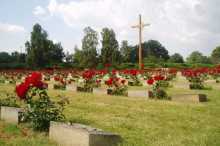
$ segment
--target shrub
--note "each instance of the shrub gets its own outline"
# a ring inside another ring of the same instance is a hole
[[[48,131],[49,129],[49,125],[50,121],[62,121],[66,118],[65,117],[63,114],[64,106],[64,102],[57,102],[57,103],[50,100],[49,96],[47,95],[46,90],[40,90],[36,88],[31,88],[28,93],[26,112],[26,116],[27,121],[30,121],[33,129],[35,130],[42,131]]]
[[[19,106],[17,103],[16,97],[10,94],[7,94],[7,98],[1,99],[0,100],[0,106],[16,107],[20,107]]]
[[[83,76],[82,74],[83,79],[79,79],[78,82],[79,80],[78,84],[79,84],[77,88],[77,91],[84,92],[93,92],[93,88],[96,84],[95,73],[96,75],[95,71],[91,70],[87,70],[83,72]]]
[[[47,95],[46,88],[46,84],[42,82],[42,75],[39,73],[35,72],[30,75],[30,76],[26,77],[25,82],[21,83],[20,85],[16,86],[16,90],[17,96],[21,99],[25,101],[26,105],[24,116],[26,120],[27,121],[31,122],[31,126],[32,126],[34,130],[42,131],[46,131],[49,129],[49,125],[50,121],[57,121],[64,120],[65,118],[63,114],[64,105],[63,101],[59,102],[55,102],[51,101],[49,96]]]
[[[105,83],[108,87],[107,92],[109,95],[124,96],[128,96],[128,87],[126,83],[126,80],[122,78],[118,78],[116,75],[116,71],[114,70],[110,71],[112,72],[109,71],[109,79],[105,81]]]
[[[162,83],[164,82],[165,78],[165,77],[161,75],[157,75],[153,77],[152,77],[147,80],[147,83],[150,85],[152,85],[152,89],[153,90],[149,91],[149,98],[154,99],[162,99],[169,100],[171,99],[167,94],[163,88],[160,88],[164,85]]]

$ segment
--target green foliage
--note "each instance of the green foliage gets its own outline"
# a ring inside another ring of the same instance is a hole
[[[98,63],[97,67],[95,68],[98,70],[104,69],[104,65],[102,63]]]
[[[49,129],[49,125],[50,121],[61,121],[65,119],[65,117],[63,114],[64,106],[64,102],[55,102],[51,101],[45,90],[41,90],[36,88],[31,88],[28,93],[27,104],[25,116],[27,120],[31,122],[32,127],[34,130],[43,131],[48,131]]]
[[[155,61],[159,62],[155,59],[159,59],[161,61],[168,60],[169,58],[168,50],[158,41],[154,40],[150,40],[146,42],[145,42],[142,44],[143,58],[149,58],[147,59],[155,58],[157,58],[150,61],[147,62],[150,63],[151,63]],[[137,45],[133,47],[132,55],[131,55],[133,59],[131,60],[134,60],[134,57],[136,61],[138,58],[138,47],[139,49],[138,45]]]
[[[190,83],[189,86],[190,89],[205,89],[204,82],[204,81],[207,77],[203,75],[204,76],[201,76],[197,75],[199,76],[187,77],[187,79]]]
[[[117,39],[116,41],[116,36],[114,31],[111,29],[107,28],[103,28],[101,33],[102,37],[102,42],[101,40],[102,45],[101,52],[101,59],[103,64],[108,64],[106,63],[115,64],[120,63],[122,58],[120,53],[119,51],[119,47]]]
[[[7,94],[7,98],[0,99],[0,106],[16,107],[20,107],[19,106],[17,102],[17,100],[15,96],[11,94]]]
[[[31,32],[31,36],[30,43],[28,40],[25,44],[26,49],[27,53],[27,64],[33,68],[39,68],[47,66],[49,64],[54,64],[62,62],[62,60],[64,56],[63,49],[60,43],[56,44],[55,44],[50,40],[47,39],[48,35],[46,31],[38,24],[35,24],[33,27],[33,31]]]
[[[15,62],[11,63],[0,63],[0,69],[19,69],[26,68],[26,64],[24,63],[18,63]]]
[[[174,53],[176,54],[171,55],[169,61],[169,62],[174,63],[184,63],[184,59],[183,58],[179,53]]]
[[[97,64],[97,57],[98,53],[97,55],[98,38],[98,33],[96,31],[89,27],[86,27],[84,30],[84,34],[85,34],[84,38],[82,40],[82,50],[80,60],[81,65],[86,68],[91,68],[96,66]]]
[[[82,50],[78,50],[80,49],[76,46],[75,45],[74,52],[75,52],[73,56],[73,64],[79,67],[82,67],[81,62],[82,59],[83,61],[83,54]]]
[[[189,88],[192,89],[204,89],[205,88],[203,84],[199,82],[200,83],[194,82],[196,83],[190,83]]]
[[[128,87],[126,86],[117,86],[119,87],[107,89],[107,94],[111,95],[120,96],[128,96]]]
[[[66,85],[64,84],[54,84],[54,87],[52,87],[56,90],[65,90],[66,89]]]
[[[130,62],[131,61],[131,57],[132,47],[128,45],[128,41],[124,40],[123,40],[121,44],[121,46],[120,51],[123,57],[123,62]]]
[[[0,52],[0,63],[7,63],[11,62],[11,56],[6,52]]]
[[[194,64],[202,63],[203,64],[211,64],[211,62],[210,58],[206,57],[208,56],[203,56],[203,54],[198,51],[196,51],[192,52],[189,56],[188,58],[187,56],[187,63]]]
[[[155,81],[157,82],[153,85],[152,90],[153,91],[149,91],[149,98],[152,99],[158,99],[171,100],[171,97],[169,96],[168,95],[164,89],[163,90],[163,86],[167,86],[166,82],[165,84],[163,80],[159,81]],[[168,85],[169,87],[169,84]]]
[[[220,63],[220,46],[219,46],[217,47],[213,50],[213,51],[211,55],[211,59],[213,63],[217,64]]]
[[[162,58],[158,58],[155,56],[150,55],[145,58],[144,59],[144,65],[146,62],[146,64],[150,63],[159,64],[162,62],[164,62],[166,61]]]

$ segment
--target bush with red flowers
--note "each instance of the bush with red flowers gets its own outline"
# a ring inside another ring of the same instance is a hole
[[[21,99],[26,99],[26,97],[27,93],[30,88],[35,87],[40,89],[44,89],[47,88],[48,85],[46,83],[42,82],[42,77],[41,73],[35,72],[32,73],[32,74],[26,77],[24,82],[16,86],[16,90],[17,96]]]
[[[220,83],[220,66],[218,66],[209,70],[209,75],[217,82],[215,83]]]
[[[128,78],[128,85],[131,86],[143,86],[143,85],[139,77],[140,77],[140,71],[136,69],[133,69],[129,70],[124,70],[123,73],[125,76],[127,80]]]
[[[152,86],[152,90],[150,92],[149,90],[148,96],[149,94],[149,98],[154,99],[164,99],[168,100],[172,99],[170,98],[162,87],[163,87],[163,83],[162,85],[163,81],[164,83],[165,77],[161,75],[157,75],[153,77],[151,77],[147,80],[147,84],[151,86]]]
[[[57,121],[64,120],[65,116],[61,113],[63,113],[64,106],[63,102],[55,102],[51,101],[49,96],[48,96],[46,88],[47,88],[47,83],[46,85],[43,81],[42,83],[42,77],[41,73],[35,72],[30,75],[26,77],[25,81],[19,85],[16,86],[16,91],[17,95],[20,99],[24,100],[26,104],[24,116],[26,120],[27,121],[31,122],[31,124],[34,130],[44,131],[49,129],[49,125],[50,121]]]
[[[190,82],[189,87],[191,89],[205,89],[204,82],[207,76],[207,72],[208,73],[206,69],[202,68],[203,69],[190,69],[184,70],[182,71],[182,75],[186,77],[186,79]]]
[[[108,87],[107,92],[107,94],[111,95],[122,96],[128,96],[128,87],[126,83],[127,81],[125,79],[119,78],[116,76],[116,73],[109,73],[109,79],[105,81],[105,83]]]
[[[55,83],[53,87],[55,89],[65,90],[66,88],[66,80],[64,79],[65,78],[60,75],[56,75],[54,78]]]
[[[82,77],[84,79],[79,79],[78,82],[77,91],[82,92],[93,92],[93,87],[95,87],[97,83],[96,74],[97,73],[93,70],[87,70],[83,72]]]
[[[166,76],[166,80],[169,81],[174,80],[172,79],[176,78],[177,73],[177,69],[173,68],[170,68],[170,70],[169,68]]]

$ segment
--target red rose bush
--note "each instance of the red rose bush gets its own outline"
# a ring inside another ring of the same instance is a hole
[[[149,98],[154,99],[165,99],[170,100],[170,98],[162,87],[162,84],[161,84],[165,79],[165,77],[159,74],[160,75],[156,75],[152,77],[151,77],[147,80],[147,84],[151,86],[152,86],[152,90],[150,91],[149,92]]]
[[[50,121],[57,121],[64,120],[64,115],[62,114],[63,110],[64,103],[63,101],[55,103],[56,102],[51,101],[49,96],[48,96],[46,88],[47,88],[47,84],[42,81],[42,74],[38,72],[33,72],[33,73],[26,77],[24,82],[16,86],[16,92],[19,99],[24,100],[26,104],[24,116],[27,121],[31,122],[31,124],[34,130],[37,130],[44,131],[49,129],[49,125]]]

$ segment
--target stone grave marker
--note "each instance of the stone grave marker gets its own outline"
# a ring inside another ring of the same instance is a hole
[[[141,97],[148,98],[148,91],[146,90],[128,90],[128,97]]]
[[[107,89],[99,88],[93,88],[93,92],[94,94],[103,95],[107,95]]]
[[[55,141],[60,145],[65,146],[117,146],[117,144],[121,141],[121,137],[119,135],[106,132],[103,131],[98,129],[92,128],[91,127],[79,124],[70,124],[58,122],[55,122],[51,121],[50,124],[49,134],[49,138]]]
[[[206,102],[207,100],[207,96],[204,94],[178,94],[180,95],[176,95],[172,96],[172,100],[174,101],[189,102]]]
[[[9,123],[18,124],[20,122],[20,118],[21,116],[22,110],[21,108],[9,107],[5,106],[1,106],[1,120],[3,120]]]

